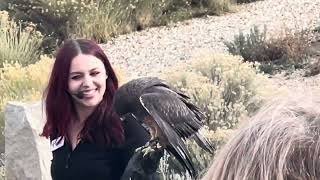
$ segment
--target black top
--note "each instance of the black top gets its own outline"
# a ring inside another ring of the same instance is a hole
[[[123,123],[125,134],[125,145],[120,148],[103,148],[93,143],[81,141],[72,152],[71,147],[66,141],[60,148],[53,150],[53,157],[51,167],[52,180],[119,180],[125,168],[135,149],[145,144],[149,139],[149,135],[143,127],[134,120],[127,120]]]

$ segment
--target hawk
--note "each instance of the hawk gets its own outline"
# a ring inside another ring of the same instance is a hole
[[[142,78],[134,79],[123,85],[117,90],[113,102],[113,107],[116,113],[122,118],[128,115],[132,116],[149,131],[151,138],[148,144],[151,148],[155,144],[166,150],[178,160],[189,173],[191,177],[196,177],[197,173],[191,159],[185,144],[185,140],[188,138],[193,138],[200,147],[211,153],[214,153],[214,147],[208,140],[199,134],[199,129],[203,127],[204,114],[199,109],[199,108],[190,102],[190,98],[186,95],[176,90],[163,80],[155,77],[144,77]]]

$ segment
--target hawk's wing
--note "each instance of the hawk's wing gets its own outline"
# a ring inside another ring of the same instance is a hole
[[[187,134],[194,133],[194,130],[187,122],[190,117],[188,117],[189,113],[186,108],[184,108],[182,103],[180,100],[170,96],[166,94],[154,93],[149,93],[141,96],[140,101],[145,109],[153,118],[160,129],[158,129],[162,132],[161,134],[165,135],[167,140],[169,144],[167,149],[182,163],[189,172],[192,177],[196,177],[196,172],[190,156],[180,134]]]
[[[208,152],[213,153],[215,148],[212,143],[202,136],[198,131],[204,124],[203,120],[205,119],[205,115],[201,112],[199,108],[190,102],[189,101],[189,97],[180,92],[175,90],[168,86],[158,85],[147,88],[144,92],[146,94],[153,94],[153,96],[149,98],[154,100],[151,101],[158,103],[155,107],[160,116],[169,123],[174,130],[178,133],[180,137],[184,138],[188,138],[191,136],[196,142],[199,146]]]
[[[200,129],[203,125],[202,118],[199,111],[198,111],[197,107],[188,102],[185,98],[176,92],[172,90],[165,87],[152,87],[146,90],[144,95],[141,96],[140,101],[144,96],[148,95],[148,99],[149,103],[153,103],[157,112],[158,112],[160,117],[165,121],[178,133],[180,137],[184,138],[189,137]]]

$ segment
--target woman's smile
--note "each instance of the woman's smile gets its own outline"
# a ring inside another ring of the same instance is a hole
[[[98,89],[98,88],[94,89],[80,91],[83,95],[84,98],[90,98],[94,97]]]
[[[91,108],[96,106],[102,101],[106,88],[106,84],[107,76],[104,65],[101,60],[91,55],[80,54],[73,59],[71,63],[69,79],[68,87],[69,86],[68,90],[71,94],[75,94],[74,99],[76,105],[87,107]]]

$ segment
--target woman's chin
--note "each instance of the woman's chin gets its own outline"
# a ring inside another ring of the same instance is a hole
[[[93,108],[91,107],[95,107],[102,101],[95,98],[83,98],[82,100],[78,102],[78,104],[84,107]]]

